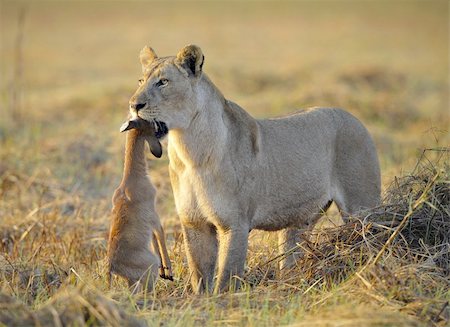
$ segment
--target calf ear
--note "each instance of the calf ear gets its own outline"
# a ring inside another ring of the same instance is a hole
[[[156,157],[159,158],[162,156],[162,147],[158,139],[154,136],[150,136],[146,135],[145,138],[150,148],[151,153]]]
[[[188,45],[179,51],[176,57],[176,63],[188,72],[189,76],[194,76],[198,77],[201,74],[204,61],[204,56],[199,46],[193,45]]]
[[[151,47],[147,46],[145,46],[141,51],[139,56],[142,67],[142,71],[144,72],[148,66],[152,63],[153,60],[157,58],[157,56],[155,52]]]

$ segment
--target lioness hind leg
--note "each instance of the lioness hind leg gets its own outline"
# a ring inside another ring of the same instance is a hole
[[[302,233],[300,229],[296,228],[286,228],[278,232],[278,241],[279,251],[280,255],[284,255],[281,259],[279,263],[279,269],[282,274],[295,266],[296,262],[302,255],[302,250],[297,247],[297,245],[300,241],[300,237]],[[306,225],[309,229],[313,229],[317,222],[326,212],[330,207],[334,200],[328,200],[317,212],[306,218],[307,223]],[[324,203],[324,201],[318,203]]]
[[[375,181],[366,179],[354,180],[353,183],[345,185],[341,189],[336,196],[335,201],[344,222],[347,222],[349,216],[354,214],[361,210],[372,208],[380,204],[381,199],[379,179],[377,183],[376,178]]]
[[[300,230],[296,228],[286,228],[277,232],[278,236],[278,241],[279,255],[283,256],[279,262],[279,270],[282,272],[287,270],[295,266],[296,261],[300,255],[300,249],[297,248],[297,244],[300,240]]]
[[[193,227],[182,225],[184,239],[184,243],[188,261],[191,277],[191,285],[195,293],[210,292],[213,287],[213,280],[218,250],[218,245],[215,228],[211,225],[200,225]]]
[[[342,128],[340,132],[342,134],[339,139],[339,147],[346,150],[337,152],[335,162],[335,171],[332,183],[332,196],[341,213],[343,219],[347,222],[347,217],[356,213],[362,209],[372,208],[380,204],[381,192],[381,177],[376,148],[367,131],[362,125],[358,124],[350,128]]]

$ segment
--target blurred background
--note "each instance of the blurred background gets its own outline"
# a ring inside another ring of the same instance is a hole
[[[449,145],[449,53],[449,10],[447,1],[328,1],[273,2],[167,1],[79,1],[1,1],[1,107],[0,138],[1,214],[5,217],[23,216],[35,209],[52,208],[63,216],[104,217],[99,220],[99,237],[105,233],[112,191],[120,182],[123,158],[124,136],[117,131],[127,115],[128,100],[135,90],[141,72],[137,54],[144,45],[151,45],[160,56],[175,55],[180,48],[191,43],[199,45],[205,54],[204,70],[228,99],[235,101],[257,118],[271,117],[314,106],[341,107],[351,112],[365,124],[375,139],[380,158],[384,185],[403,172],[412,169],[422,149]],[[167,155],[162,160],[151,160],[151,175],[159,190],[159,210],[164,219],[176,219],[167,171]]]

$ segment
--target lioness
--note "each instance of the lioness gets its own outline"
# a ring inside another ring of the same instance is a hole
[[[189,45],[180,50],[176,56],[159,58],[151,48],[145,47],[140,53],[143,75],[137,90],[130,100],[130,115],[152,122],[168,135],[168,149],[170,177],[177,211],[182,225],[192,285],[195,291],[211,290],[217,260],[218,272],[215,292],[227,289],[231,282],[236,288],[239,279],[231,276],[243,276],[249,232],[253,229],[272,231],[281,230],[279,237],[282,252],[295,246],[296,228],[312,227],[324,211],[334,201],[343,214],[351,214],[362,208],[376,206],[380,199],[380,173],[376,150],[373,141],[364,126],[352,115],[339,109],[314,109],[281,118],[256,120],[236,104],[226,99],[202,70],[204,57],[199,46]],[[292,264],[291,258],[283,266]]]

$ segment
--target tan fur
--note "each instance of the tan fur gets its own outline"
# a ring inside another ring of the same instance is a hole
[[[164,232],[155,209],[155,190],[147,175],[146,159],[144,153],[145,146],[144,139],[154,138],[154,130],[149,126],[147,131],[134,129],[127,132],[126,141],[125,160],[123,176],[120,186],[114,191],[112,216],[108,246],[108,259],[110,267],[110,272],[123,277],[127,280],[130,286],[136,285],[137,289],[143,288],[151,292],[158,275],[158,266],[161,277],[172,279],[171,265],[165,243]]]
[[[215,292],[227,289],[232,275],[242,276],[246,255],[249,231],[253,229],[273,231],[281,230],[279,237],[282,252],[294,246],[297,229],[312,227],[333,200],[344,214],[351,214],[361,209],[377,205],[380,200],[380,172],[375,146],[366,129],[355,117],[339,109],[313,109],[276,119],[256,120],[236,104],[226,99],[202,71],[204,57],[199,47],[190,45],[184,48],[174,57],[156,58],[143,61],[144,81],[131,99],[130,103],[145,103],[145,107],[134,114],[146,120],[155,119],[166,123],[169,129],[168,151],[170,175],[177,211],[181,221],[185,239],[185,246],[194,289],[199,291],[212,289],[216,264],[218,273]],[[294,264],[290,256],[282,265],[287,266]],[[233,279],[233,287],[238,285],[238,279]],[[162,85],[157,82],[163,79],[166,83]],[[148,53],[149,59],[155,53]]]

